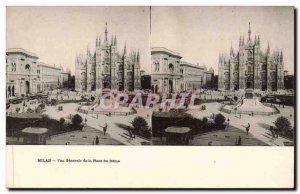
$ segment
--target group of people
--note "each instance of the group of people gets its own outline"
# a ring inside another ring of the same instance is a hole
[[[104,126],[100,126],[99,124],[99,126],[103,128],[103,132],[105,136],[107,131],[108,126],[106,122]],[[95,145],[99,145],[100,141],[99,142],[99,138],[100,137],[96,136],[93,141],[94,146]]]
[[[134,130],[130,127],[128,127],[128,130],[127,128],[129,135],[129,141],[133,140],[135,138],[136,134]]]
[[[271,131],[272,135],[272,139],[278,139],[279,136],[278,131],[277,129],[272,126],[271,125],[269,130]]]

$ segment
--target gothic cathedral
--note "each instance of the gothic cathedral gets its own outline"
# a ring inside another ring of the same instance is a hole
[[[139,51],[132,51],[127,55],[126,42],[124,47],[123,52],[118,52],[117,47],[117,39],[116,35],[111,37],[111,41],[108,40],[107,22],[105,25],[105,38],[102,44],[100,36],[96,38],[96,45],[95,52],[91,53],[90,49],[87,48],[86,56],[82,55],[77,55],[75,61],[75,91],[98,91],[103,89],[107,89],[123,91],[130,91],[139,90],[141,86],[140,79],[140,58]]]
[[[219,72],[218,89],[222,91],[232,91],[248,89],[252,89],[255,91],[276,91],[284,89],[284,70],[283,53],[278,50],[271,53],[269,43],[267,48],[265,52],[261,50],[260,43],[260,35],[255,35],[254,43],[251,37],[251,33],[250,22],[249,23],[248,37],[245,43],[244,37],[240,37],[239,44],[239,50],[236,52],[233,51],[232,44],[230,50],[230,56],[222,54],[219,57],[218,68]]]

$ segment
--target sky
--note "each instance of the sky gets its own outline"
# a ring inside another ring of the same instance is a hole
[[[223,52],[229,55],[231,43],[235,52],[238,48],[240,35],[244,35],[246,41],[248,36],[249,21],[251,24],[251,33],[253,40],[256,33],[260,35],[261,49],[265,52],[269,40],[271,51],[275,49],[282,49],[284,58],[284,67],[290,74],[294,73],[294,7],[151,7],[151,46],[161,46],[180,53],[184,60],[193,63],[205,64],[208,68],[212,66],[217,74],[219,53]]]
[[[151,7],[151,33],[150,29],[150,7],[7,7],[6,38],[6,48],[21,48],[37,54],[40,61],[50,64],[62,65],[64,68],[69,67],[74,75],[75,69],[75,59],[76,53],[85,53],[88,46],[94,51],[96,37],[101,36],[103,41],[106,21],[108,25],[109,41],[112,34],[116,33],[118,41],[118,50],[122,51],[126,40],[127,50],[139,49],[141,57],[141,67],[149,74],[151,61],[150,52],[151,47],[161,46],[180,53],[185,61],[193,63],[205,64],[208,68],[212,67],[217,72],[219,55],[221,52],[229,54],[231,43],[235,51],[238,47],[240,35],[244,35],[247,40],[249,24],[251,22],[252,39],[258,33],[260,37],[262,50],[265,51],[269,40],[271,50],[282,49],[284,57],[285,68],[290,74],[294,74],[294,7]]]
[[[118,50],[123,51],[124,45],[126,40],[127,53],[132,49],[139,50],[142,68],[150,66],[150,8],[148,7],[7,7],[6,38],[6,48],[22,48],[26,50],[37,54],[39,60],[48,64],[62,65],[65,68],[69,67],[72,73],[75,74],[75,59],[76,53],[81,53],[85,54],[88,46],[94,51],[95,47],[95,41],[97,36],[101,36],[103,43],[105,27],[105,22],[107,22],[108,28],[108,39],[110,40],[112,34],[116,33],[118,43]]]

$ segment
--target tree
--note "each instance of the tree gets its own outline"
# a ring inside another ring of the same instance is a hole
[[[218,126],[222,126],[224,123],[226,119],[221,113],[220,113],[216,115],[214,119],[215,124]]]
[[[281,116],[277,118],[275,122],[275,125],[278,131],[279,130],[282,134],[286,135],[291,132],[291,128],[292,129],[290,121],[288,120],[289,119],[283,116]]]
[[[27,111],[27,113],[33,113],[35,111],[30,108],[28,108]]]
[[[135,117],[133,121],[131,123],[133,127],[134,132],[137,134],[138,134],[148,137],[149,134],[147,133],[150,131],[149,128],[147,121],[142,117],[139,116]]]
[[[65,121],[65,120],[62,116],[59,121],[60,124],[63,125]]]
[[[72,121],[72,123],[76,129],[79,127],[83,120],[81,116],[77,114],[75,114],[72,118],[71,123]]]

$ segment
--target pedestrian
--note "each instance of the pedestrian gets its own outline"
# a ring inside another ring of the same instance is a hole
[[[85,117],[85,122],[86,124],[87,120]]]
[[[96,136],[95,143],[97,145],[99,145],[99,138],[100,137]]]
[[[240,114],[240,120],[241,118],[241,112]]]
[[[290,118],[292,119],[292,114],[290,114]]]
[[[246,128],[247,135],[248,135],[250,128],[250,124],[248,122],[248,126]]]
[[[130,141],[133,140],[132,136],[132,132],[130,128],[128,132],[129,132],[129,139]]]
[[[272,139],[275,139],[275,132],[273,126],[272,127],[271,125],[269,130],[271,131],[272,135]]]
[[[136,131],[133,127],[132,131],[133,137],[135,140],[136,132]]]
[[[239,136],[238,141],[238,145],[241,145],[241,136]]]
[[[274,130],[276,138],[278,139],[279,135],[279,132],[277,128],[274,129]]]
[[[104,136],[106,134],[107,128],[108,126],[106,122],[105,125],[103,128]]]
[[[147,112],[147,119],[149,119],[149,114]]]
[[[229,117],[227,120],[227,121],[229,125],[230,120]]]

